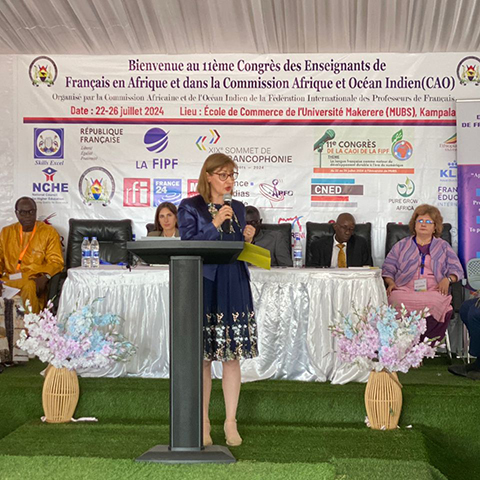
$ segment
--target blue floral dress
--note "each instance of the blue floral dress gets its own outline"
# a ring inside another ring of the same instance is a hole
[[[257,341],[257,329],[250,286],[248,269],[245,262],[237,261],[231,264],[204,265],[204,323],[204,360],[230,361],[245,358],[252,358],[258,356]],[[212,220],[221,205],[206,204],[201,195],[181,201],[177,217],[182,240],[206,240],[243,241],[243,230],[245,226],[245,207],[241,202],[233,201],[232,206],[235,215],[228,232],[218,229],[213,225]]]

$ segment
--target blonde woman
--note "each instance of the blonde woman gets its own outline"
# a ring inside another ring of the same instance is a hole
[[[203,429],[204,445],[211,445],[209,414],[209,406],[211,387],[211,361],[221,361],[223,366],[222,385],[224,395],[226,414],[224,428],[227,446],[237,446],[243,443],[237,429],[236,414],[240,391],[241,377],[239,359],[257,357],[257,332],[247,265],[243,262],[237,261],[232,264],[216,265],[204,265],[204,328]],[[255,227],[246,224],[244,204],[232,199],[231,206],[224,204],[223,195],[232,193],[238,173],[236,164],[231,158],[223,154],[212,154],[206,160],[201,171],[197,188],[200,195],[183,200],[179,206],[178,219],[179,228],[182,240],[243,241],[251,243],[255,233]]]

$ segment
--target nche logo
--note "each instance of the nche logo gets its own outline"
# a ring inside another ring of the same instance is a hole
[[[32,188],[33,192],[36,193],[40,192],[49,193],[57,192],[68,193],[68,183],[64,182],[54,182],[54,177],[57,172],[58,171],[50,167],[49,167],[42,170],[45,176],[45,182],[34,182]]]

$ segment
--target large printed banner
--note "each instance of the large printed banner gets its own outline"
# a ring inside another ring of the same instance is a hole
[[[473,258],[480,258],[480,128],[480,99],[476,100],[457,101],[458,162],[458,180],[459,202],[458,214],[459,224],[459,256],[465,268],[469,260]]]
[[[415,206],[425,202],[437,205],[457,233],[457,184],[455,99],[473,97],[480,82],[480,54],[416,54],[287,55],[105,56],[17,56],[17,108],[18,116],[15,189],[17,196],[28,195],[35,197],[41,214],[66,237],[69,218],[132,218],[137,237],[146,236],[145,224],[153,221],[155,206],[166,200],[179,204],[181,198],[194,194],[201,165],[208,155],[219,151],[231,156],[238,164],[240,175],[235,186],[235,198],[259,208],[265,222],[289,222],[304,238],[306,221],[328,222],[347,210],[360,222],[372,222],[374,257],[379,264],[384,255],[385,226],[390,221],[407,223]]]

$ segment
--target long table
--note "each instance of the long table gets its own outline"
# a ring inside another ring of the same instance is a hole
[[[332,337],[328,327],[331,322],[355,308],[360,309],[369,304],[377,305],[387,302],[380,269],[314,269],[276,268],[269,271],[251,268],[251,285],[258,327],[259,345],[259,354],[258,358],[241,361],[242,381],[252,381],[264,379],[281,379],[324,382],[328,380],[339,385],[352,381],[366,382],[369,372],[360,370],[356,367],[341,365],[335,351],[336,340]],[[64,284],[59,305],[59,317],[63,316],[98,297],[105,297],[99,307],[100,311],[116,313],[123,317],[122,333],[138,347],[137,353],[128,363],[115,363],[111,368],[100,370],[85,370],[77,372],[83,376],[123,376],[161,378],[169,378],[169,344],[168,325],[169,299],[168,288],[169,276],[168,267],[137,267],[131,270],[116,266],[103,266],[98,269],[73,268],[68,271],[68,277]],[[221,377],[221,364],[214,361],[213,369],[214,376]]]

